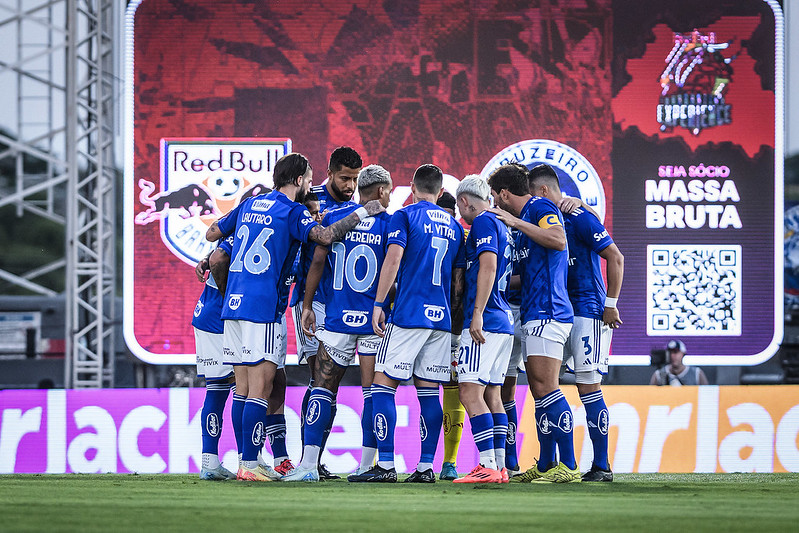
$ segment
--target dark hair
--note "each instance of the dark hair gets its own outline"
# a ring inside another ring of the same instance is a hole
[[[488,183],[493,191],[498,193],[506,189],[512,194],[519,196],[523,196],[529,194],[528,178],[528,172],[526,167],[518,163],[511,163],[500,166],[491,173],[488,179]]]
[[[437,206],[447,209],[455,209],[456,205],[456,201],[453,195],[446,191],[445,190],[436,202]]]
[[[334,150],[331,154],[328,167],[330,171],[335,172],[339,171],[344,166],[345,166],[351,169],[360,169],[363,165],[361,157],[353,148],[346,146],[340,146]]]
[[[554,169],[549,164],[539,164],[528,171],[528,182],[531,189],[538,185],[542,184],[548,187],[559,191],[560,189],[559,179]]]
[[[311,191],[309,191],[305,196],[303,202],[303,204],[307,206],[310,202],[319,202],[319,200],[318,196],[315,192]]]
[[[273,177],[274,189],[279,189],[287,185],[293,184],[297,178],[304,175],[311,167],[307,158],[301,154],[297,153],[290,153],[280,158],[276,163],[273,172]]]
[[[441,189],[443,181],[443,174],[440,168],[432,164],[424,164],[416,169],[412,180],[419,192],[426,194],[438,194]]]

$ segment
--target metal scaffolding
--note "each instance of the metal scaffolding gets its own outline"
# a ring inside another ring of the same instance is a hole
[[[117,24],[117,3],[110,0],[1,0],[0,5],[0,38],[5,45],[0,51],[0,116],[5,121],[0,123],[0,166],[14,169],[10,187],[4,182],[0,192],[0,207],[13,206],[16,216],[33,215],[64,226],[65,256],[21,274],[0,268],[0,278],[31,293],[54,296],[59,288],[46,285],[42,275],[63,271],[66,302],[65,387],[92,388],[113,385],[114,361],[115,219],[115,192],[114,123],[118,93],[114,56],[114,35]],[[44,243],[41,248],[52,248],[52,243]]]

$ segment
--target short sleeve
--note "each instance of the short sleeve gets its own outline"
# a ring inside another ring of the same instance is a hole
[[[303,206],[299,204],[295,204],[292,208],[289,214],[289,230],[292,236],[297,240],[304,242],[308,242],[308,239],[311,229],[319,224],[313,220],[313,218],[309,211]]]
[[[486,216],[478,216],[473,223],[470,234],[470,238],[474,239],[476,254],[478,256],[484,252],[492,252],[498,255],[498,238],[496,226],[490,218]]]
[[[400,209],[393,215],[389,223],[387,245],[393,244],[397,244],[405,248],[407,244],[408,232],[408,218],[407,213],[404,209]]]
[[[242,206],[246,201],[236,206],[236,207],[222,217],[216,222],[219,229],[225,237],[232,235],[236,228],[236,224],[239,212]]]
[[[233,235],[230,235],[226,238],[219,241],[218,248],[227,253],[230,257],[232,254],[234,239]]]
[[[614,242],[604,225],[592,214],[588,212],[585,212],[580,216],[581,222],[578,226],[578,234],[582,241],[589,245],[593,252],[598,253],[610,246]]]

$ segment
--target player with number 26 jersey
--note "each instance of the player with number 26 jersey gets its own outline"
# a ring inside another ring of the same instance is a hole
[[[273,191],[266,195],[262,195],[248,199],[218,221],[219,228],[225,236],[236,232],[222,315],[222,319],[244,320],[262,324],[279,322],[285,310],[281,304],[285,302],[287,288],[284,281],[288,277],[301,242],[306,242],[311,229],[317,224],[304,206],[292,201],[283,192]]]

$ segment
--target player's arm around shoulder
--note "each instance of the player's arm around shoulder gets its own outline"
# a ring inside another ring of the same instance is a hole
[[[340,240],[361,221],[366,218],[385,211],[385,209],[378,200],[372,200],[352,213],[342,219],[327,227],[316,225],[311,228],[308,239],[324,246],[328,246],[332,243]]]

